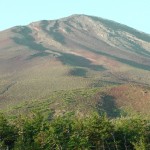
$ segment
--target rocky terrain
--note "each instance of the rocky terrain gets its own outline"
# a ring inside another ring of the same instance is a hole
[[[111,86],[128,85],[134,85],[148,88],[150,85],[150,35],[116,22],[97,17],[82,15],[73,15],[68,17],[57,20],[43,20],[38,22],[34,22],[26,26],[17,26],[0,32],[0,108],[5,109],[22,102],[36,99],[38,100],[48,98],[50,94],[56,91],[65,90],[63,91],[90,88],[103,88]],[[130,98],[126,102],[133,101]],[[134,93],[131,88],[130,94]],[[140,89],[141,93],[146,90]]]

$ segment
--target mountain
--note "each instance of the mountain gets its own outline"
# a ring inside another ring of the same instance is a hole
[[[122,24],[112,21],[97,17],[84,15],[73,15],[68,17],[57,20],[43,20],[38,22],[34,22],[26,26],[17,26],[0,32],[0,108],[4,109],[5,108],[27,100],[40,99],[44,99],[48,98],[50,94],[56,91],[92,88],[103,88],[111,86],[118,86],[122,84],[131,84],[149,87],[150,85],[150,35],[137,30]]]

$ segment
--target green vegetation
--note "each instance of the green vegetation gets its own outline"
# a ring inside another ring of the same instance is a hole
[[[14,117],[18,114],[26,113],[33,111],[37,111],[41,113],[45,116],[48,117],[50,112],[56,113],[55,114],[56,116],[61,115],[68,112],[71,112],[77,115],[77,116],[88,115],[92,113],[92,112],[96,112],[100,111],[101,108],[98,106],[100,99],[100,98],[103,93],[107,88],[86,88],[88,89],[83,89],[69,90],[65,91],[65,90],[60,91],[56,91],[50,94],[49,97],[49,98],[37,100],[26,101],[15,106],[10,108],[10,109],[4,111],[9,115],[10,113],[12,118],[12,116]],[[111,88],[110,86],[108,89]],[[112,110],[114,108],[113,106]]]
[[[36,22],[26,26],[15,27],[0,33],[0,108],[3,114],[0,114],[0,150],[6,149],[19,150],[91,150],[150,150],[150,105],[149,101],[150,95],[150,62],[149,58],[150,56],[149,46],[150,36],[123,25],[110,21],[95,17],[75,15],[71,17],[58,20]],[[23,114],[27,115],[24,118]]]
[[[2,111],[6,113],[10,118],[14,118],[19,114],[27,114],[32,111],[37,111],[45,116],[45,118],[51,115],[51,111],[55,116],[58,116],[63,115],[69,112],[73,113],[76,116],[86,116],[90,115],[94,112],[100,114],[104,111],[106,113],[108,117],[113,118],[135,114],[138,112],[145,115],[150,116],[150,102],[149,104],[150,90],[146,88],[134,85],[130,85],[126,84],[128,85],[114,85],[102,87],[92,88],[84,88],[71,90],[67,90],[55,91],[48,94],[50,95],[40,99],[33,99],[22,102],[18,102],[18,104],[14,105],[11,106],[6,109],[2,109]]]
[[[20,116],[16,119],[12,120],[7,120],[3,114],[0,114],[0,149],[4,149],[8,148],[14,150],[34,150],[32,149],[41,150],[74,150],[107,150],[134,150],[132,149],[139,150],[149,150],[150,148],[149,139],[150,141],[150,123],[149,125],[150,120],[144,119],[140,116],[132,117],[124,117],[117,119],[111,119],[107,118],[105,114],[100,116],[96,114],[87,117],[79,118],[75,117],[74,115],[68,114],[61,117],[57,117],[53,118],[54,117],[44,119],[44,117],[38,113],[31,113],[26,117]]]
[[[136,86],[122,85],[115,85],[103,88],[92,88],[69,90],[55,91],[49,95],[49,98],[38,100],[27,101],[16,106],[4,112],[0,116],[0,149],[25,150],[96,150],[150,150],[150,117],[148,116],[149,108],[148,102],[149,92],[148,88],[141,88]],[[132,100],[134,105],[130,111],[129,106],[131,101],[127,101],[129,97],[135,98],[136,101]],[[126,102],[128,109],[118,106],[120,102],[125,103]],[[145,105],[140,101],[145,95]],[[139,104],[143,106],[143,108],[139,109]],[[143,90],[144,92],[141,96],[140,92]],[[139,110],[141,114],[135,112]]]

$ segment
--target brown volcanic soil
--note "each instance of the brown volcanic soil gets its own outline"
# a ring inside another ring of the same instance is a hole
[[[138,112],[140,112],[150,114],[150,90],[149,88],[145,88],[141,86],[134,85],[128,84],[130,85],[123,85],[116,87],[113,88],[108,91],[107,94],[113,97],[115,101],[116,107],[123,107],[130,108]]]
[[[42,97],[48,97],[49,93],[54,91],[84,88],[107,86],[121,84],[134,83],[145,86],[150,86],[150,35],[141,32],[121,24],[101,18],[83,15],[74,15],[69,17],[51,21],[45,20],[32,23],[27,26],[17,26],[7,30],[0,32],[0,103],[1,107],[6,106],[11,102],[16,101],[15,102],[34,99],[39,99]],[[140,105],[143,105],[147,112],[149,105],[148,101],[149,93],[145,92],[141,87],[134,89],[135,87],[123,85],[123,86],[117,87],[108,92],[117,100],[117,106],[132,106],[136,105],[137,110],[141,111]]]

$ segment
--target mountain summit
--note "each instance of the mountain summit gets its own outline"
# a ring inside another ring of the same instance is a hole
[[[72,89],[97,86],[102,86],[108,84],[118,84],[131,82],[144,85],[150,85],[150,79],[149,75],[150,67],[150,35],[124,25],[108,20],[102,18],[84,15],[74,15],[57,20],[43,20],[38,22],[34,22],[26,26],[17,26],[4,31],[0,32],[0,79],[1,83],[0,88],[0,94],[2,101],[14,99],[28,99],[33,98],[46,97],[49,92],[57,90]]]

